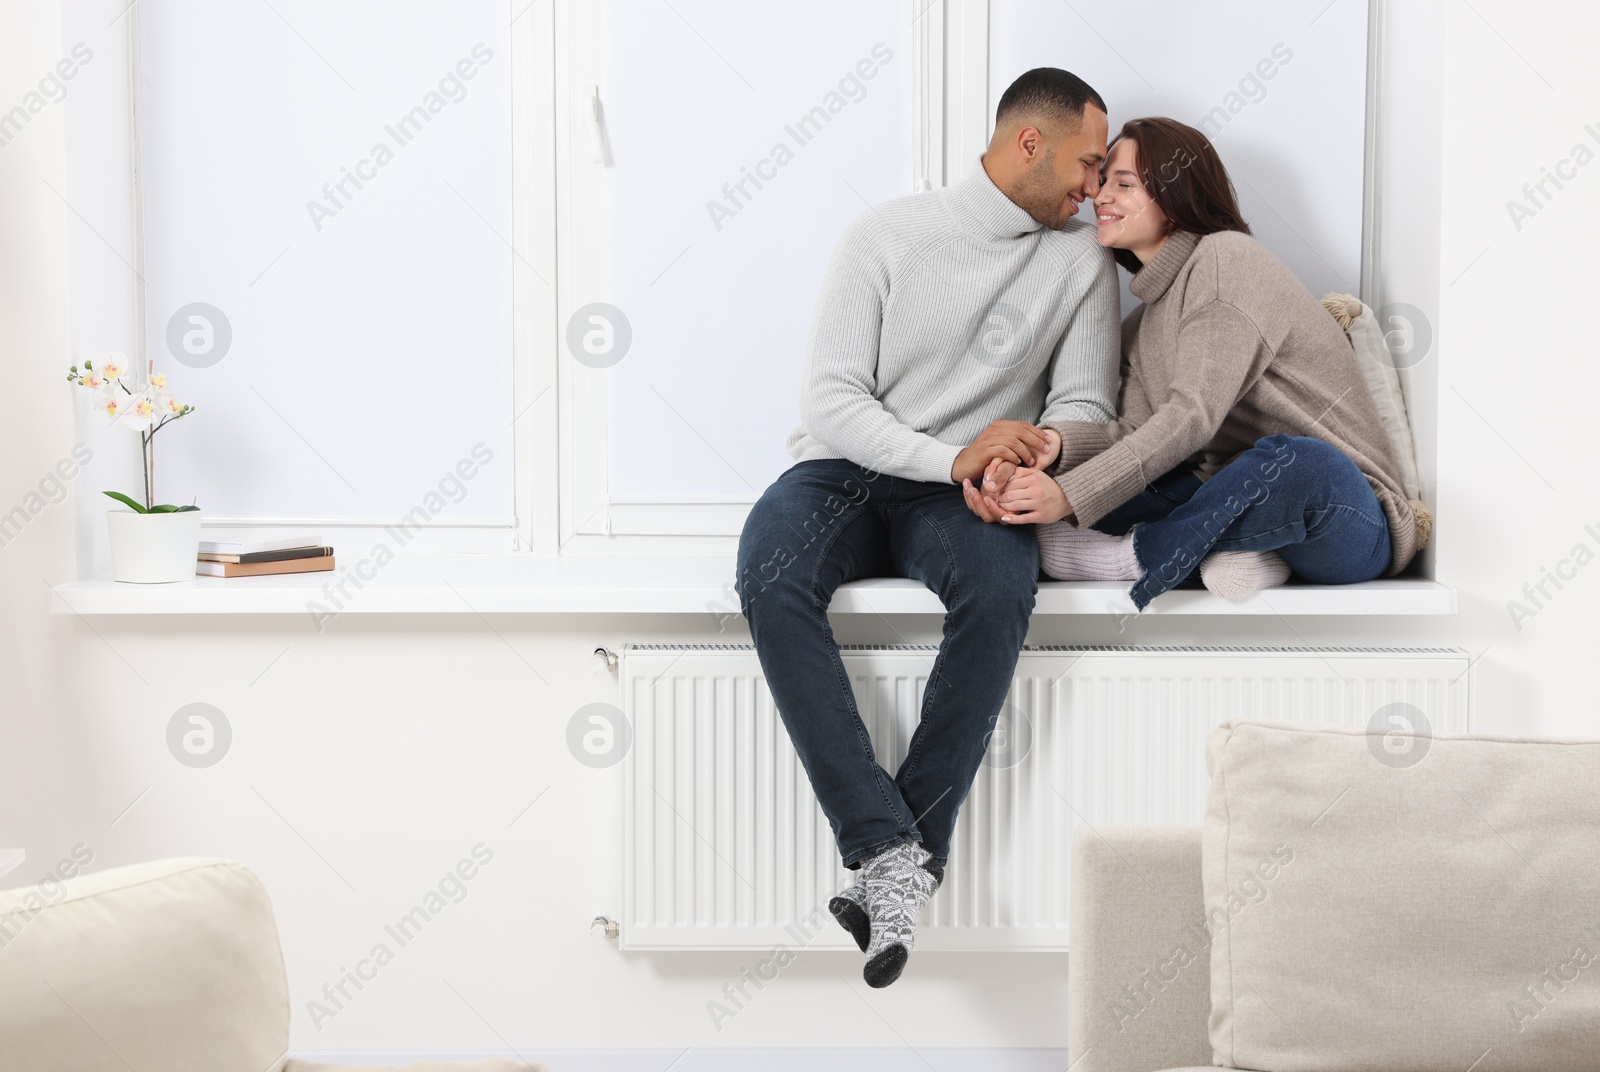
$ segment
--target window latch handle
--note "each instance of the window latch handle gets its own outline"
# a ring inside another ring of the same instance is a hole
[[[605,162],[603,130],[601,119],[601,107],[597,84],[585,84],[580,86],[580,111],[583,121],[590,131],[593,145],[594,163],[603,166]]]

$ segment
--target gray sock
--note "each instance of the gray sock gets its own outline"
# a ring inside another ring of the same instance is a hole
[[[901,974],[915,940],[917,920],[923,907],[942,882],[943,869],[932,863],[932,855],[917,843],[899,843],[864,863],[868,911],[871,927],[863,976],[868,985],[877,988],[888,986]]]

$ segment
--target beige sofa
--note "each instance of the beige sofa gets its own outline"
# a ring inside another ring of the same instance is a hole
[[[270,901],[256,875],[238,863],[215,859],[163,860],[83,875],[62,883],[0,891],[0,1069],[33,1072],[324,1072],[356,1066],[317,1065],[286,1058],[290,1025],[289,992]],[[409,1065],[406,1072],[546,1072],[544,1066],[511,1057],[467,1064],[429,1062]],[[368,1064],[360,1072],[384,1072]]]
[[[1369,730],[1248,721],[1225,722],[1207,740],[1211,788],[1203,827],[1079,827],[1074,843],[1068,1026],[1072,1072],[1135,1072],[1222,1067],[1280,1072],[1595,1072],[1600,1062],[1600,741],[1534,741],[1484,735],[1435,738],[1388,728],[1396,718],[1380,707]],[[290,1000],[267,892],[249,869],[224,860],[167,860],[80,876],[65,884],[0,892],[0,1069],[4,1072],[311,1072],[315,1066],[287,1060]],[[414,1065],[412,1071],[545,1072],[513,1057],[470,1065]]]
[[[1448,737],[1237,720],[1217,728],[1207,742],[1211,787],[1204,826],[1079,826],[1074,837],[1068,1009],[1069,1067],[1075,1072],[1145,1072],[1229,1068],[1298,1072],[1591,1072],[1600,1068],[1600,781],[1600,742],[1517,739],[1484,735]]]

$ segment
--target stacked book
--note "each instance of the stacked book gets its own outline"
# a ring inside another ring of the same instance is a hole
[[[222,541],[202,539],[199,544],[197,576],[230,577],[257,576],[334,570],[333,548],[321,544],[320,538],[292,537],[283,539],[255,541]]]

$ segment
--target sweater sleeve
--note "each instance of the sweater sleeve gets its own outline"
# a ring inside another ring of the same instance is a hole
[[[800,415],[806,431],[851,462],[888,475],[929,482],[951,482],[951,469],[963,446],[948,444],[899,422],[876,396],[876,375],[884,305],[888,295],[888,267],[872,239],[872,217],[868,213],[853,223],[841,240],[824,279],[802,377]]]
[[[1042,421],[1043,425],[1057,431],[1062,436],[1062,450],[1049,475],[1057,477],[1097,455],[1148,419],[1152,411],[1138,368],[1130,359],[1132,345],[1144,308],[1141,304],[1123,323],[1119,372],[1120,390],[1118,394],[1117,417],[1111,421]]]
[[[1176,371],[1169,396],[1155,405],[1147,420],[1115,439],[1104,451],[1058,477],[1079,525],[1090,525],[1213,440],[1227,415],[1270,358],[1270,352],[1253,322],[1233,305],[1215,299],[1189,315],[1179,327],[1174,364]]]
[[[1116,417],[1120,289],[1111,250],[1095,245],[1070,271],[1093,271],[1093,275],[1052,355],[1049,389],[1041,422],[1091,422],[1099,425]]]

